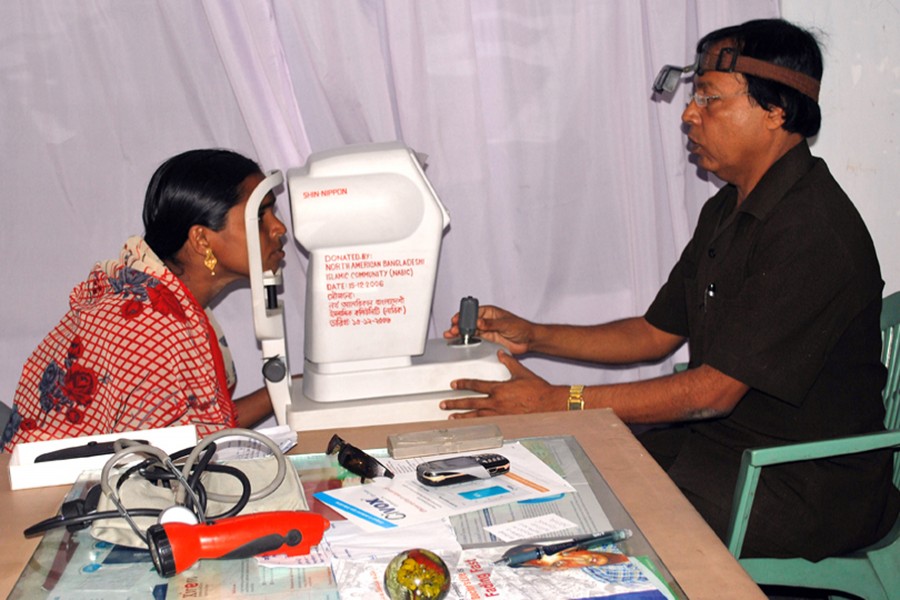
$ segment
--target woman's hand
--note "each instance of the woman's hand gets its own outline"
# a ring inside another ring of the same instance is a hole
[[[561,410],[565,407],[567,391],[557,386],[553,386],[526,368],[518,360],[501,351],[497,353],[500,361],[510,371],[511,379],[507,381],[489,381],[473,379],[459,379],[452,382],[451,387],[457,390],[468,390],[487,395],[487,397],[477,398],[447,399],[439,403],[442,410],[467,410],[468,412],[452,414],[450,418],[465,418],[481,416],[515,414]]]
[[[482,339],[501,345],[515,355],[527,352],[531,343],[534,330],[534,324],[503,309],[493,306],[484,306],[479,308],[478,317],[476,325],[476,335]],[[458,325],[459,312],[451,318],[451,327],[443,333],[445,339],[454,339],[460,336]]]

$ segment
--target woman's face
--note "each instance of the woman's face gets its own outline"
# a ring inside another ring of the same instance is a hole
[[[238,204],[228,211],[224,228],[219,231],[210,231],[207,237],[211,248],[217,259],[216,274],[224,276],[230,273],[244,279],[250,276],[245,223],[245,209],[250,196],[255,188],[265,177],[261,174],[255,174],[247,177],[241,184],[241,198]],[[275,197],[270,191],[259,205],[259,234],[263,271],[276,271],[284,257],[282,236],[286,233],[286,226],[274,215]]]

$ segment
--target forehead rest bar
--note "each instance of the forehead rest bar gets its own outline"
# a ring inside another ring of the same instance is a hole
[[[737,72],[755,76],[781,83],[798,91],[818,102],[820,82],[810,76],[788,68],[750,57],[740,55],[735,48],[723,48],[717,53],[705,52],[698,57],[696,72],[700,75],[707,71]]]

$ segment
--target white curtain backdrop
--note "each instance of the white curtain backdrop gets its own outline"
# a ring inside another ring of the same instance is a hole
[[[428,175],[452,217],[444,240],[433,307],[433,336],[441,334],[463,295],[472,295],[541,322],[593,323],[643,313],[691,234],[700,206],[715,189],[687,160],[679,117],[689,88],[684,86],[671,98],[654,98],[649,87],[661,65],[690,63],[696,41],[706,31],[752,18],[778,16],[778,0],[262,0],[185,2],[180,0],[8,0],[0,3],[0,114],[2,124],[0,274],[5,290],[0,308],[0,400],[10,404],[24,359],[66,310],[69,293],[97,260],[115,257],[126,236],[140,232],[144,187],[158,163],[191,147],[229,147],[257,159],[265,171],[301,165],[310,152],[358,142],[400,140],[429,157]],[[240,395],[261,386],[260,353],[253,333],[247,288],[235,290],[214,307],[236,357]],[[286,258],[284,303],[294,372],[302,370],[305,259],[293,242]],[[632,379],[669,371],[670,363],[631,369],[609,369],[530,358],[525,363],[555,383],[598,383]],[[277,209],[290,224],[286,195]]]

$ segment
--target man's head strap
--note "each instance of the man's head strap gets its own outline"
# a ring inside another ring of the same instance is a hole
[[[705,52],[698,56],[695,69],[699,76],[708,71],[737,72],[755,76],[781,83],[798,91],[818,102],[820,82],[814,78],[803,73],[765,61],[741,55],[733,48],[727,47],[721,49],[716,53]]]

